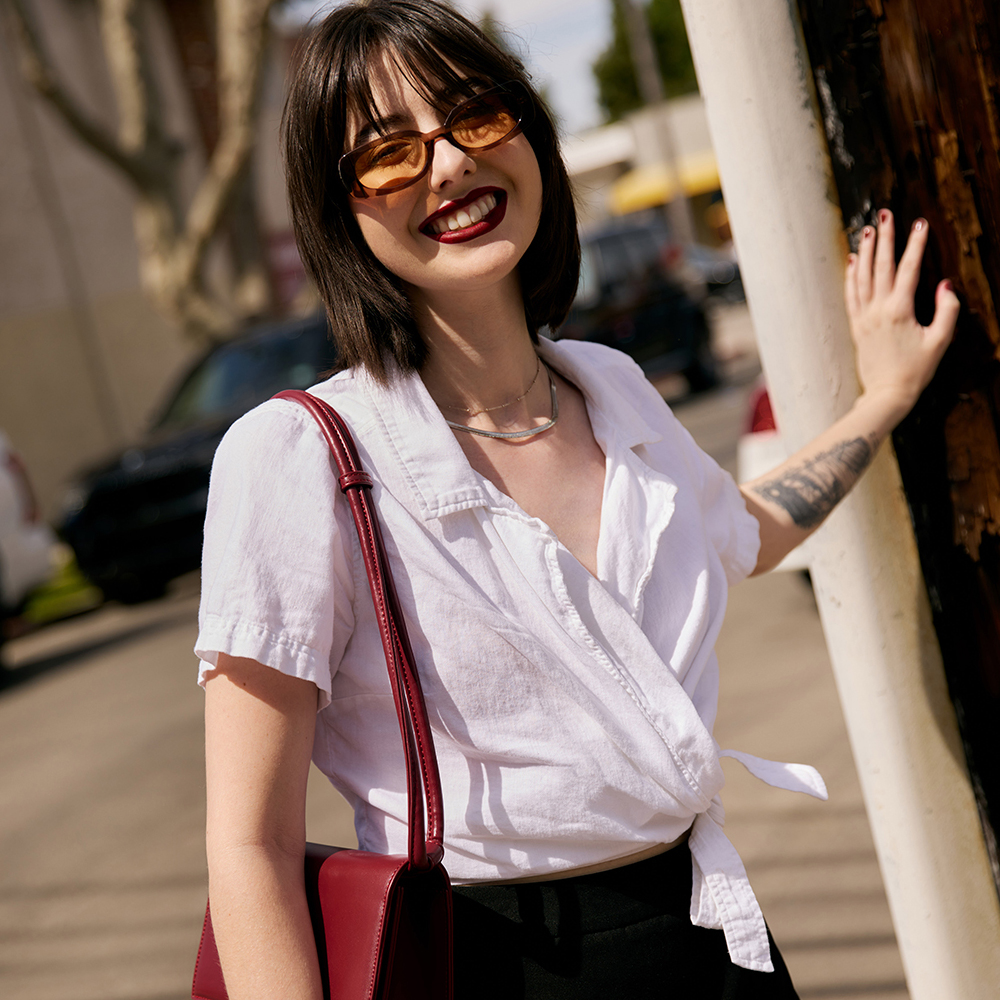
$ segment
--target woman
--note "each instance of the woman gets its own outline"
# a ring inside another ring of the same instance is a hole
[[[848,262],[847,292],[864,392],[849,414],[773,474],[739,490],[689,438],[629,358],[596,345],[538,339],[538,328],[562,321],[575,291],[579,257],[571,197],[551,121],[520,66],[453,11],[428,0],[373,0],[338,8],[310,34],[290,87],[284,134],[292,209],[302,258],[324,297],[346,368],[311,391],[337,407],[352,428],[374,488],[435,734],[446,803],[446,864],[456,889],[456,988],[458,997],[795,997],[738,858],[721,829],[719,748],[711,736],[718,687],[714,645],[730,584],[774,565],[821,522],[926,385],[951,336],[959,304],[948,286],[938,288],[936,321],[926,330],[914,321],[912,301],[928,227],[918,221],[896,272],[888,212]],[[272,400],[234,424],[215,459],[206,533],[199,654],[206,693],[209,864],[215,933],[232,999],[320,997],[319,977],[302,884],[305,788],[310,756],[354,806],[359,843],[369,851],[403,851],[406,798],[396,719],[356,540],[318,431],[300,406]],[[824,795],[816,772],[737,756],[770,783]]]

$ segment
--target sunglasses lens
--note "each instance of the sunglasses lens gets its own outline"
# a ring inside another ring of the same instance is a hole
[[[427,167],[429,153],[427,140],[418,135],[397,134],[390,135],[346,157],[358,185],[369,192],[384,193],[408,186],[421,176]],[[487,93],[459,105],[448,116],[446,134],[458,145],[467,150],[485,149],[499,144],[514,133],[521,121],[515,98],[505,93]]]
[[[483,148],[497,143],[514,131],[518,124],[518,117],[508,107],[501,96],[495,95],[465,104],[451,119],[452,134],[459,144],[470,149]]]
[[[355,161],[354,168],[358,183],[371,190],[390,190],[418,177],[424,168],[427,154],[426,148],[418,137],[389,137],[363,151],[362,155]]]

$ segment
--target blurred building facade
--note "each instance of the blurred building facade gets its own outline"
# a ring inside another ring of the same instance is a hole
[[[639,110],[612,124],[589,130],[564,140],[563,151],[572,180],[582,229],[595,226],[611,217],[663,205],[675,196],[679,184],[691,202],[697,241],[712,245],[721,241],[711,208],[721,200],[719,174],[710,138],[703,98],[695,94],[671,100]],[[676,157],[673,172],[662,160],[656,128],[669,130]]]
[[[73,135],[56,113],[21,79],[15,40],[5,17],[0,34],[0,178],[4,206],[0,216],[0,424],[27,462],[46,516],[56,517],[64,482],[77,469],[146,428],[165,392],[203,348],[188,341],[151,308],[140,287],[129,187],[114,169]],[[94,6],[55,0],[32,0],[32,8],[60,79],[88,112],[113,131],[117,116]],[[264,76],[255,172],[261,221],[281,299],[291,297],[302,278],[289,225],[276,142],[289,40],[279,36],[273,40]],[[173,37],[159,5],[148,5],[150,44],[169,129],[185,146],[185,185],[192,191],[205,162],[193,109]],[[225,270],[225,254],[215,248],[211,268]]]

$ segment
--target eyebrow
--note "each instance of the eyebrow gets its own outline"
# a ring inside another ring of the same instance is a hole
[[[357,148],[379,137],[383,137],[412,123],[406,114],[399,113],[391,113],[368,123],[361,127],[354,138],[353,147]],[[490,89],[490,84],[478,77],[464,78],[461,85],[456,85],[440,95],[438,100],[452,108],[470,100],[483,90]]]
[[[390,114],[368,123],[361,128],[354,137],[353,146],[356,148],[380,136],[385,136],[392,131],[398,131],[401,127],[412,123],[407,116],[401,113]]]

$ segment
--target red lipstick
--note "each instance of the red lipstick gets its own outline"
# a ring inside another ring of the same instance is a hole
[[[418,228],[422,234],[438,242],[448,244],[461,243],[477,238],[497,227],[503,219],[506,211],[507,197],[503,189],[495,187],[485,187],[472,190],[463,198],[450,203],[430,215]],[[455,212],[477,201],[487,194],[492,194],[496,199],[496,206],[479,221],[461,229],[439,233],[434,232],[432,228],[434,222]]]

